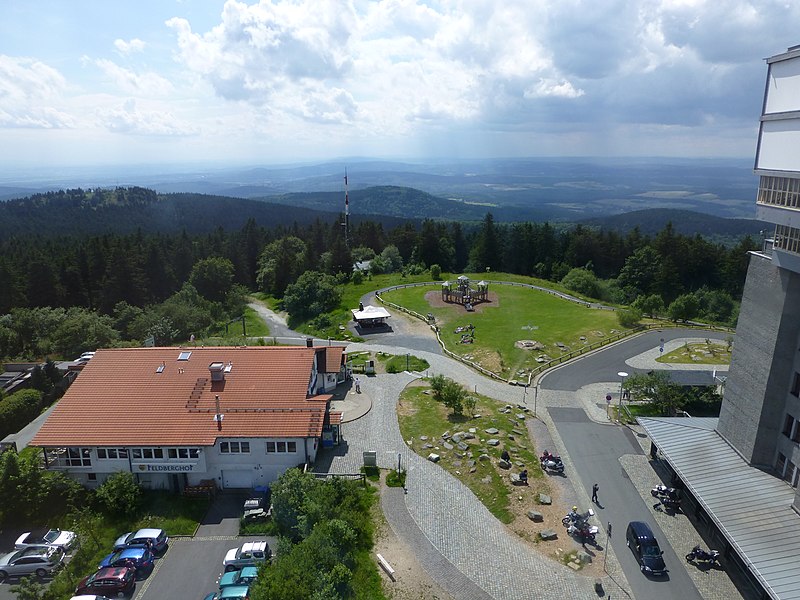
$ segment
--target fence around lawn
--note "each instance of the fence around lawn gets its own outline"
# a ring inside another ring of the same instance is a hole
[[[448,350],[439,333],[439,327],[428,317],[382,298],[383,293],[399,289],[415,287],[427,287],[441,285],[441,282],[418,282],[387,287],[375,292],[375,296],[381,303],[406,313],[429,324],[444,352],[447,356],[463,363],[488,377],[514,385],[529,386],[533,378],[553,367],[637,333],[653,329],[694,327],[712,330],[734,332],[731,328],[718,327],[691,321],[679,323],[668,321],[639,325],[635,329],[614,334],[571,351],[544,363],[531,370],[526,383],[519,383],[513,379],[507,379],[462,356]],[[505,285],[528,288],[539,291],[545,292],[565,300],[579,304],[588,308],[616,311],[618,308],[598,303],[589,302],[562,292],[531,284],[491,280],[483,280],[490,284]]]

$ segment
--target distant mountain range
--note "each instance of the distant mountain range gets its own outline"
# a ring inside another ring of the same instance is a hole
[[[27,172],[5,172],[0,164],[0,201],[52,190],[79,188],[145,187],[161,193],[185,193],[257,199],[284,204],[301,202],[304,207],[331,212],[343,211],[344,173],[349,173],[352,214],[384,214],[415,218],[429,217],[475,220],[490,210],[498,221],[543,220],[572,222],[653,208],[688,210],[722,217],[753,218],[757,182],[750,160],[555,158],[494,159],[453,162],[433,161],[421,163],[380,161],[353,158],[320,164],[240,167],[158,165],[149,167],[66,170],[41,169]],[[382,207],[376,198],[389,203]]]
[[[100,235],[104,233],[131,233],[136,231],[170,233],[185,231],[192,233],[210,232],[220,227],[229,230],[238,230],[251,218],[264,228],[305,226],[318,219],[329,223],[345,210],[343,192],[290,193],[261,199],[250,199],[190,193],[159,194],[144,187],[89,190],[80,189],[46,193],[0,203],[0,241],[16,236]],[[525,221],[548,221],[547,212],[540,207],[490,206],[438,197],[416,189],[392,186],[353,190],[350,195],[351,221],[354,225],[363,220],[378,221],[388,230],[404,222],[426,219],[453,220],[476,224],[490,211],[498,222]],[[766,224],[750,219],[731,219],[680,209],[654,208],[614,215],[572,220],[588,226],[625,232],[637,226],[643,234],[654,235],[670,221],[677,232],[687,235],[696,234],[729,241],[748,235],[757,236]]]

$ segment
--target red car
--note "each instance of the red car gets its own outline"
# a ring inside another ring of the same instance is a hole
[[[84,578],[78,585],[75,592],[76,595],[89,594],[95,594],[112,597],[121,592],[126,595],[132,594],[135,586],[135,568],[126,567],[108,567],[99,569],[95,573]]]

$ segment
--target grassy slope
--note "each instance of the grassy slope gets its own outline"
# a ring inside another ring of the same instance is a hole
[[[555,343],[561,342],[571,350],[601,339],[620,327],[615,313],[611,311],[591,309],[540,291],[517,287],[494,285],[489,290],[498,293],[499,303],[484,304],[480,312],[469,313],[457,305],[434,308],[425,300],[425,292],[440,292],[439,286],[406,288],[386,293],[382,298],[424,314],[433,312],[440,326],[442,338],[450,350],[461,355],[472,355],[486,367],[510,377],[522,370],[537,366],[536,358],[545,353],[553,359],[564,352]],[[474,344],[460,344],[461,334],[454,333],[455,328],[471,324],[475,327]],[[513,344],[522,339],[535,340],[546,345],[543,351],[521,350]],[[587,337],[586,342],[580,340],[581,336]]]

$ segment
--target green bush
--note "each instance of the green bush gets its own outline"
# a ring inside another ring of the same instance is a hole
[[[405,487],[406,475],[406,471],[398,471],[394,469],[387,474],[386,481],[386,485],[389,487]]]
[[[131,472],[121,471],[110,475],[96,490],[96,496],[104,506],[110,515],[137,515],[141,507],[142,497],[142,490]]]

